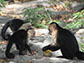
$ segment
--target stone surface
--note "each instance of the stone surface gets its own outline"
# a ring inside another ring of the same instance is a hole
[[[52,39],[50,35],[48,35],[48,30],[46,29],[39,29],[35,30],[37,32],[35,33],[40,33],[40,34],[44,33],[44,35],[34,37],[33,40],[29,40],[30,48],[31,46],[32,51],[34,51],[38,49],[39,49],[36,55],[32,56],[27,55],[21,56],[18,55],[18,51],[16,49],[14,45],[11,50],[15,55],[15,58],[11,60],[12,59],[8,59],[5,57],[5,53],[6,45],[0,45],[0,58],[6,58],[6,62],[11,63],[84,63],[84,61],[76,60],[78,59],[71,60],[63,58],[57,58],[57,56],[62,56],[61,52],[60,51],[60,50],[53,52],[52,53],[52,57],[45,57],[41,54],[43,54],[42,48],[47,45],[51,43],[52,41]],[[84,29],[81,29],[77,31],[75,35],[78,41],[78,42],[82,42],[83,41],[84,43],[83,39],[80,38],[83,37],[84,39]],[[0,27],[0,32],[3,25],[1,24],[7,23],[6,22],[6,20],[2,21],[4,22],[1,21],[3,20],[0,20],[2,23],[1,23],[0,24],[1,26]],[[1,39],[1,35],[0,37],[0,41],[4,41]],[[9,30],[8,30],[9,32],[11,31]]]
[[[83,3],[73,2],[71,6],[74,11],[76,12],[80,11],[84,9],[84,1]]]

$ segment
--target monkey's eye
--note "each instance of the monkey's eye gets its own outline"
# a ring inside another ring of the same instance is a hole
[[[53,32],[49,29],[48,28],[49,32]]]

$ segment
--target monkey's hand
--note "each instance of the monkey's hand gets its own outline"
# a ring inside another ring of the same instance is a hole
[[[33,56],[33,52],[27,54],[30,56]]]
[[[16,58],[15,57],[15,55],[11,53],[6,53],[6,57],[10,59]]]
[[[22,50],[24,51],[19,51],[19,55],[23,55],[27,54],[27,50]]]
[[[32,52],[31,56],[36,55],[38,52],[40,48],[36,49],[36,50]]]

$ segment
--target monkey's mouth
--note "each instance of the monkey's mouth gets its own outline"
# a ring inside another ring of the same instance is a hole
[[[51,35],[51,32],[47,33],[50,35]]]

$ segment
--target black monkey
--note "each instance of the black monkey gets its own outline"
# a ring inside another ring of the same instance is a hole
[[[23,52],[26,50],[27,50],[31,53],[29,54],[32,54],[31,50],[27,43],[28,41],[28,33],[26,32],[30,29],[28,29],[25,31],[24,29],[20,29],[22,30],[19,30],[15,32],[14,33],[14,34],[10,36],[9,41],[6,48],[5,54],[7,58],[14,58],[16,56],[14,54],[10,52],[10,50],[13,44],[15,44],[17,49],[19,50],[19,54],[22,55],[26,54]]]
[[[84,60],[84,53],[79,51],[79,47],[77,41],[75,37],[70,31],[63,28],[58,25],[57,23],[53,22],[51,24],[50,23],[48,27],[49,31],[49,32],[52,36],[54,40],[55,41],[51,44],[47,46],[43,47],[43,49],[41,50],[45,51],[49,49],[53,51],[55,51],[59,49],[61,50],[63,56],[61,57],[65,58],[72,59],[75,57],[77,57],[79,59]]]
[[[11,29],[13,33],[18,30],[19,30],[19,29],[22,25],[26,23],[27,22],[22,21],[24,20],[18,19],[13,19],[9,21],[3,26],[1,33],[1,35],[4,40],[8,40],[11,35],[9,34],[11,33],[6,33],[6,32],[9,26],[10,28]]]

